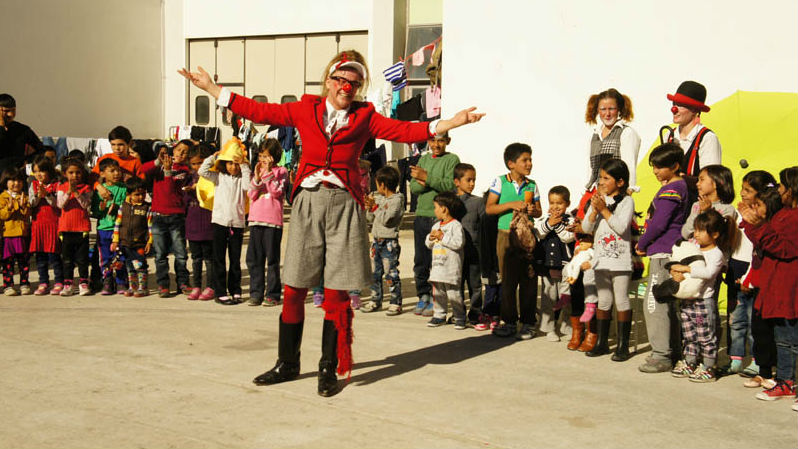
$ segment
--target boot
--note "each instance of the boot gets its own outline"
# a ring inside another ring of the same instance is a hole
[[[128,297],[132,297],[135,293],[138,288],[138,279],[136,275],[134,274],[129,274],[128,277],[128,283],[129,281],[128,289],[125,291],[124,296]]]
[[[572,351],[578,349],[582,341],[584,334],[584,324],[580,322],[579,317],[570,316],[570,322],[572,329],[572,337],[567,345],[567,349]]]
[[[626,311],[618,311],[617,314],[618,323],[617,324],[618,344],[615,352],[611,358],[612,361],[620,362],[628,360],[631,356],[629,349],[629,343],[631,328],[632,310],[628,310]]]
[[[598,331],[598,342],[591,351],[586,352],[586,356],[591,357],[595,357],[607,354],[609,353],[608,338],[611,313],[610,311],[603,311],[599,309],[596,314]]]
[[[587,352],[593,350],[597,342],[598,338],[596,331],[596,320],[592,319],[585,325],[586,331],[584,339],[578,349],[578,351],[583,352]]]
[[[334,321],[330,320],[324,320],[322,339],[322,356],[319,363],[318,380],[318,395],[325,397],[329,397],[335,395],[339,391],[336,371],[338,364],[337,352],[338,334]]]
[[[147,276],[147,272],[142,270],[137,272],[138,287],[134,295],[136,297],[144,297],[149,295]]]
[[[300,351],[303,329],[303,321],[295,324],[284,323],[280,314],[279,325],[278,350],[278,359],[274,367],[270,370],[260,375],[253,379],[253,383],[257,385],[269,385],[288,381],[296,379],[299,375],[300,371]]]

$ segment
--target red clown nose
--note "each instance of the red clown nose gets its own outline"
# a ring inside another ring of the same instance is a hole
[[[351,84],[347,83],[342,86],[342,90],[346,93],[348,94],[351,93],[353,88]]]
[[[677,106],[673,106],[671,109],[671,111],[674,115],[675,114],[678,112],[678,108]]]

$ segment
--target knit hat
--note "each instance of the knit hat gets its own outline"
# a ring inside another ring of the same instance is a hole
[[[694,81],[683,81],[678,88],[676,94],[668,94],[667,99],[675,103],[697,109],[703,112],[707,112],[710,111],[710,107],[704,104],[706,97],[706,88],[701,84]]]

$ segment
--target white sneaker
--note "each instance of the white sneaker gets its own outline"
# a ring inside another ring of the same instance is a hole
[[[82,282],[79,286],[79,295],[82,296],[86,296],[91,294],[91,290],[88,284]]]
[[[519,340],[528,340],[532,339],[534,335],[534,331],[530,325],[526,324],[522,324],[520,330],[517,335],[516,338]]]
[[[19,295],[19,293],[13,286],[9,286],[4,289],[4,295],[9,296],[15,296]]]
[[[60,296],[64,297],[68,297],[73,295],[74,293],[74,284],[64,284],[63,288],[60,292]]]
[[[20,294],[23,295],[30,295],[32,291],[30,285],[28,284],[22,284],[20,287]]]
[[[551,331],[546,334],[546,340],[550,342],[559,342],[560,338],[556,331]]]

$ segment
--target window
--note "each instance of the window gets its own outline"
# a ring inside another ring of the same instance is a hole
[[[412,25],[408,27],[408,33],[406,47],[406,56],[408,60],[407,68],[408,78],[412,85],[412,81],[428,81],[428,77],[426,74],[426,68],[430,60],[431,52],[425,50],[425,62],[420,66],[413,66],[409,61],[410,55],[419,49],[431,43],[441,37],[442,29],[442,25]]]
[[[210,115],[210,101],[209,97],[204,95],[199,96],[195,97],[195,121],[197,125],[206,125],[209,123]]]
[[[296,102],[297,101],[297,97],[294,95],[283,95],[281,98],[281,104],[292,102]]]
[[[256,95],[252,97],[253,100],[260,103],[268,103],[268,99],[267,96],[263,95]]]

